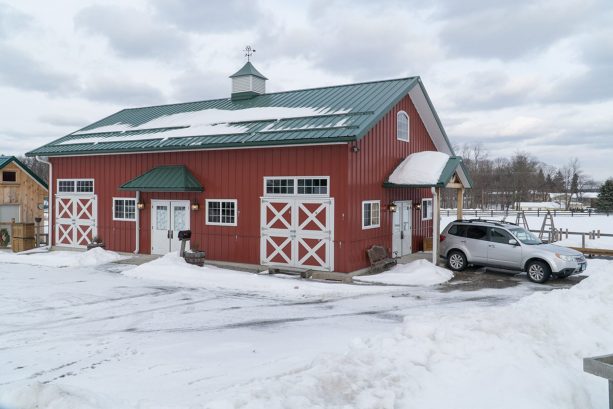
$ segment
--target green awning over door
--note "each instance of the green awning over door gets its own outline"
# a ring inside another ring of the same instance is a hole
[[[204,188],[192,173],[183,165],[169,165],[156,167],[137,177],[129,181],[120,187],[121,190],[149,192],[203,192]]]

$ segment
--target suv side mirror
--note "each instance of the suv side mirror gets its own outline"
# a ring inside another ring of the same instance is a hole
[[[518,244],[517,240],[513,239],[510,239],[508,243],[511,245],[516,245],[514,246],[518,245]]]

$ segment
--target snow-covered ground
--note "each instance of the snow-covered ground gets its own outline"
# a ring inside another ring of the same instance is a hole
[[[573,217],[569,216],[558,216],[554,218],[554,224],[556,229],[567,229],[571,232],[587,232],[600,230],[600,233],[613,234],[613,216],[600,215],[592,216],[581,215]],[[585,244],[587,248],[594,248],[613,249],[613,237],[602,237],[594,239],[590,239],[586,236]],[[573,247],[580,247],[582,243],[582,239],[580,235],[569,235],[569,238],[555,244]],[[532,230],[540,230],[542,226],[544,217],[526,216],[529,228]],[[444,215],[441,219],[441,231],[446,227],[449,222],[456,220],[455,216],[448,217]],[[490,217],[482,216],[482,218],[488,219],[501,220],[503,217]],[[506,221],[515,222],[515,216],[509,216]],[[470,214],[467,214],[466,218],[471,219]]]
[[[64,268],[0,262],[0,408],[70,408],[354,408],[600,408],[606,406],[606,383],[581,371],[581,357],[613,352],[613,261],[590,260],[589,277],[570,289],[549,290],[554,287],[531,284],[523,277],[499,276],[508,286],[468,291],[462,280],[432,286],[410,287],[311,283],[303,280],[206,269],[197,270],[209,278],[198,279],[170,257],[142,267],[114,264],[81,267],[76,261]],[[180,276],[168,281],[173,271]],[[233,274],[222,281],[221,273]],[[36,255],[49,258],[53,253]]]

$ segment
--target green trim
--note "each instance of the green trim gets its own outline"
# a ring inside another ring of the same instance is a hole
[[[12,157],[0,157],[0,170],[4,168],[7,165],[12,162],[16,163],[16,164],[45,189],[48,190],[48,184],[41,178],[37,175],[26,165],[15,157],[11,156]],[[6,159],[3,163],[1,159]]]
[[[427,92],[420,78],[418,76],[418,81],[421,88],[425,96],[429,106],[433,114],[443,136],[450,150],[452,156],[455,156],[455,153],[447,135],[445,131],[441,121]]]
[[[195,176],[183,165],[167,165],[153,168],[141,175],[127,182],[120,187],[120,190],[150,192],[202,192],[205,190]]]
[[[45,155],[50,157],[94,155],[101,154],[136,153],[148,153],[162,151],[192,151],[216,149],[248,148],[253,147],[281,146],[282,147],[296,145],[322,145],[334,143],[348,143],[357,140],[352,136],[346,136],[342,137],[311,140],[293,140],[289,141],[285,140],[263,141],[236,143],[204,144],[196,146],[160,146],[148,148],[144,150],[141,148],[123,148],[119,150],[115,148],[95,150],[81,150],[70,152],[63,151],[57,152],[47,151],[43,153],[37,153],[36,151],[28,152],[27,156]]]

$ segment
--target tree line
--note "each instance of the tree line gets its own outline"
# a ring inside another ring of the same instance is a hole
[[[539,202],[550,201],[551,194],[563,194],[561,206],[566,209],[571,208],[571,202],[582,201],[584,192],[597,192],[601,185],[584,173],[577,158],[572,158],[565,164],[559,167],[552,166],[539,160],[530,154],[523,152],[517,152],[509,157],[490,158],[487,151],[479,144],[465,145],[456,150],[463,158],[464,162],[473,181],[473,188],[465,190],[464,207],[471,208],[509,210],[514,208],[518,202]],[[456,192],[446,189],[442,196],[442,207],[456,207]]]

